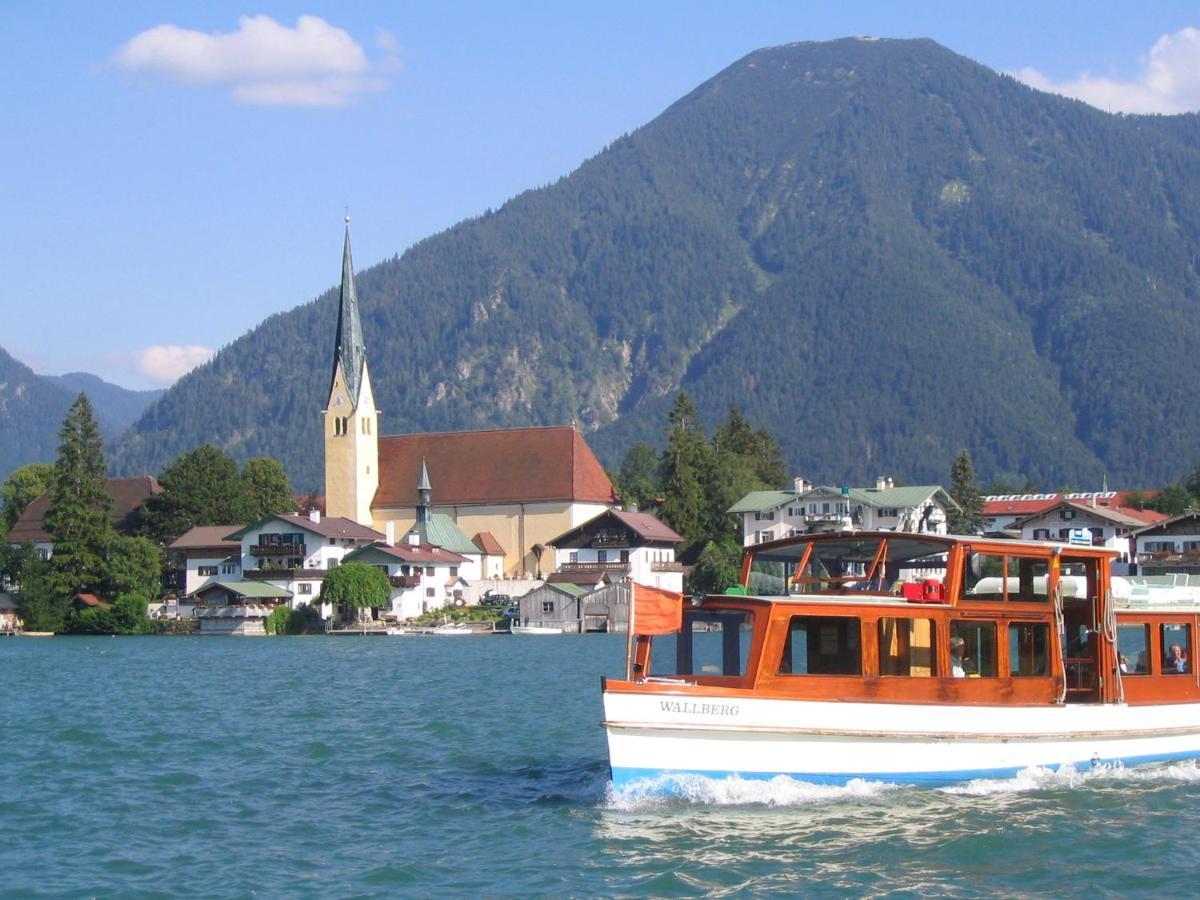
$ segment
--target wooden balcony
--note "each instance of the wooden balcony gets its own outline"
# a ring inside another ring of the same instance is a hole
[[[615,562],[585,562],[565,563],[559,566],[558,571],[562,573],[587,574],[598,574],[611,573],[628,574],[630,570],[630,563],[617,561]]]
[[[413,575],[409,576],[401,575],[389,576],[389,581],[392,587],[396,588],[409,589],[420,586],[421,576]]]
[[[242,574],[245,579],[253,581],[279,581],[301,579],[322,579],[329,573],[324,569],[281,568],[279,569],[261,569],[245,570]]]
[[[256,557],[302,557],[307,555],[307,546],[303,544],[256,544],[249,548],[250,555]]]
[[[685,570],[682,562],[672,561],[663,562],[659,561],[652,561],[650,565],[651,567],[651,572],[658,573],[681,573]]]

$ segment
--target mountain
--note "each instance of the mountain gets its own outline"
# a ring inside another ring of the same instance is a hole
[[[137,420],[151,404],[165,393],[165,389],[147,390],[133,390],[109,383],[93,374],[81,372],[75,372],[57,376],[41,376],[65,388],[75,397],[81,392],[85,392],[106,435],[114,435],[125,430]]]
[[[87,392],[104,436],[110,439],[129,426],[164,391],[132,391],[106,382],[93,374],[73,373],[61,376],[39,376],[0,347],[0,453],[0,481],[18,467],[33,462],[53,462],[57,454],[58,434],[67,410],[80,392]]]
[[[58,433],[65,415],[76,395],[42,378],[0,348],[0,435],[0,481],[17,468],[30,462],[53,462],[57,453]]]
[[[633,441],[660,439],[671,398],[682,386],[711,425],[735,404],[778,437],[795,472],[826,483],[856,483],[886,473],[913,482],[945,481],[955,453],[967,447],[982,478],[1031,479],[1041,486],[1156,485],[1177,479],[1193,463],[1200,413],[1190,391],[1200,380],[1197,245],[1200,240],[1200,116],[1124,117],[1036,91],[926,40],[845,40],[767,48],[741,59],[553,185],[527,192],[359,274],[358,289],[372,375],[385,433],[577,421],[610,467]],[[335,323],[334,294],[266,320],[174,386],[121,440],[115,462],[122,472],[156,472],[182,452],[208,440],[242,458],[263,453],[281,458],[297,486],[321,485],[319,412],[326,398]],[[338,275],[338,246],[330,242],[330,281]]]

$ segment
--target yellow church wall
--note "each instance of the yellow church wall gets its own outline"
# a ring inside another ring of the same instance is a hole
[[[555,538],[606,509],[604,504],[557,502],[477,506],[432,506],[433,513],[449,515],[469,539],[481,532],[490,532],[505,550],[504,575],[511,577],[551,573],[554,568],[554,554],[546,545]],[[416,522],[416,509],[410,508],[374,510],[374,528],[386,533],[388,522],[392,523],[394,536],[398,541]],[[532,549],[536,543],[546,547],[539,559]]]

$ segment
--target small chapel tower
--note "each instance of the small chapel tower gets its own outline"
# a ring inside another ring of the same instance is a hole
[[[343,516],[368,527],[373,527],[372,505],[379,483],[378,418],[366,362],[365,348],[356,295],[347,216],[337,325],[331,381],[326,408],[323,412],[324,431],[326,515]]]

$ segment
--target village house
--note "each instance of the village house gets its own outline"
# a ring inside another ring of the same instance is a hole
[[[802,534],[834,530],[898,531],[945,534],[948,514],[958,506],[944,489],[936,485],[896,486],[891,478],[879,478],[873,488],[815,486],[801,478],[795,478],[791,490],[751,492],[727,511],[742,517],[743,542],[745,546]]]
[[[139,512],[141,505],[150,497],[163,491],[153,476],[137,476],[133,477],[111,477],[106,479],[106,487],[112,502],[110,519],[115,532],[127,536],[135,534],[139,523]],[[29,503],[10,531],[8,538],[10,546],[32,545],[42,559],[49,559],[53,552],[53,541],[45,529],[45,517],[50,503],[50,494],[47,490]]]
[[[1134,531],[1165,519],[1166,515],[1150,510],[1143,510],[1112,504],[1100,504],[1098,496],[1085,496],[1074,499],[1063,499],[1053,503],[1039,512],[1014,520],[1006,530],[1023,539],[1083,543],[1117,550],[1123,563],[1130,563],[1133,553],[1131,537]]]
[[[178,592],[181,598],[190,598],[205,584],[211,581],[241,581],[242,554],[240,541],[228,537],[239,529],[239,524],[214,526],[197,526],[187,531],[167,547],[170,563],[179,573]],[[187,615],[192,611],[188,608],[175,610]]]
[[[415,533],[410,533],[411,542],[392,545],[376,543],[354,551],[346,557],[345,562],[354,562],[374,566],[387,574],[391,586],[390,609],[391,616],[399,621],[415,618],[425,613],[463,602],[463,590],[467,583],[461,572],[469,560],[465,557],[429,543],[421,543]]]
[[[1172,517],[1163,519],[1135,530],[1132,535],[1134,543],[1133,553],[1139,574],[1147,576],[1180,573],[1191,575],[1200,575],[1200,511],[1193,509]]]
[[[680,535],[653,516],[645,513],[607,510],[588,521],[550,540],[555,556],[555,573],[547,580],[552,583],[566,582],[560,575],[581,575],[585,578],[574,582],[585,587],[589,578],[598,587],[598,576],[607,575],[609,581],[624,579],[673,591],[683,591],[683,565],[675,560],[675,545],[684,540]]]

